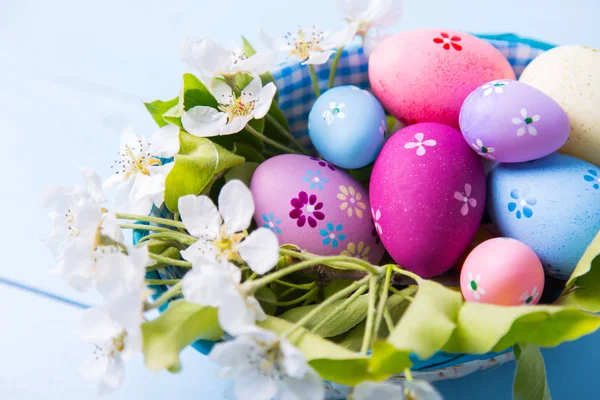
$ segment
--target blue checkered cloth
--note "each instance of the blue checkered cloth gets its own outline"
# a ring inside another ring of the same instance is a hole
[[[279,92],[279,105],[288,120],[290,130],[305,147],[311,147],[307,129],[308,115],[315,100],[314,92],[308,68],[294,60],[290,60],[280,64],[273,73]],[[476,35],[488,42],[501,51],[513,67],[518,78],[528,63],[540,54],[554,46],[550,44],[509,34],[500,35]],[[365,89],[369,88],[367,59],[361,46],[352,46],[344,50],[339,61],[334,86],[352,84]],[[333,58],[331,58],[327,64],[315,65],[321,91],[327,88],[330,71]]]

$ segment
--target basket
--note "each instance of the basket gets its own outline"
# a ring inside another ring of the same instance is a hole
[[[308,115],[315,100],[315,96],[308,69],[296,62],[287,61],[281,64],[272,72],[278,88],[279,98],[278,103],[288,120],[291,131],[306,148],[311,148],[307,127]],[[515,359],[511,350],[500,353],[490,353],[481,355],[455,354],[439,352],[427,360],[421,360],[413,354],[413,376],[430,381],[459,378],[477,371],[496,366]],[[541,53],[554,47],[550,44],[510,34],[501,34],[497,35],[476,35],[498,48],[508,60],[518,77],[527,65]],[[355,46],[344,49],[338,64],[335,85],[355,85],[365,89],[369,88],[367,59],[361,46]],[[176,267],[169,266],[158,270],[148,272],[147,279],[177,279],[183,277],[183,271]],[[347,395],[350,388],[344,386],[326,382],[327,399],[339,398]],[[331,61],[316,68],[321,89],[327,89]],[[200,340],[191,345],[203,355],[209,354],[214,342]],[[164,206],[160,209],[154,209],[156,216],[167,217],[168,212]],[[134,243],[147,234],[145,231],[134,231]],[[157,296],[166,290],[167,286],[153,286]],[[391,379],[403,379],[402,374]]]

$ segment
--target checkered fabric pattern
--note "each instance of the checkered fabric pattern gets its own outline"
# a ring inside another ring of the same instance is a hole
[[[288,119],[291,132],[296,136],[303,145],[310,147],[307,125],[308,121],[308,115],[315,100],[315,97],[308,68],[293,60],[281,63],[273,73],[279,92],[279,105]],[[544,51],[550,49],[552,45],[523,38],[510,34],[502,35],[486,35],[480,36],[500,50],[513,67],[518,77],[529,62]],[[352,84],[365,89],[369,88],[367,59],[361,46],[353,46],[343,50],[336,73],[335,86],[340,85]],[[333,56],[328,63],[315,66],[321,92],[327,88],[331,65],[333,61]]]

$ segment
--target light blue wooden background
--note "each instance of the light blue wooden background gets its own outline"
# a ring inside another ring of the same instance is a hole
[[[0,0],[0,148],[4,162],[0,174],[0,207],[3,211],[0,234],[0,278],[13,280],[78,301],[95,303],[98,297],[77,293],[46,273],[54,261],[36,239],[50,228],[45,214],[38,206],[38,197],[43,188],[55,183],[70,184],[80,182],[76,165],[92,167],[107,177],[121,130],[126,124],[134,124],[150,134],[155,126],[141,105],[141,101],[175,96],[184,67],[178,56],[178,41],[185,36],[199,37],[207,35],[224,40],[236,40],[242,33],[255,43],[258,25],[279,34],[305,23],[336,29],[344,24],[330,0],[218,0],[105,0],[96,2],[69,0]],[[0,399],[94,399],[95,387],[76,376],[76,369],[91,348],[73,338],[70,330],[80,314],[79,309],[0,283]],[[396,31],[424,27],[444,27],[483,33],[513,32],[560,44],[582,44],[600,47],[599,8],[598,0],[505,0],[501,1],[467,0],[443,1],[407,0],[405,16]],[[216,380],[216,366],[190,349],[182,354],[184,369],[177,377],[164,373],[154,375],[144,370],[140,356],[128,365],[124,387],[109,399],[221,399],[228,383]],[[600,362],[600,333],[545,352],[551,389],[555,399],[599,398],[597,372]],[[447,399],[508,399],[514,366],[510,364],[456,381],[441,382],[437,385]]]

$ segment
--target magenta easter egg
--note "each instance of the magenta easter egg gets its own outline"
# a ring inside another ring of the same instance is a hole
[[[384,249],[379,242],[371,217],[368,192],[358,181],[331,164],[320,159],[299,155],[286,154],[271,158],[261,164],[254,173],[250,186],[255,202],[255,220],[259,227],[264,227],[273,231],[278,237],[280,244],[293,244],[309,252],[320,255],[346,255],[378,263],[383,255]]]
[[[453,266],[470,244],[478,229],[485,206],[486,184],[483,168],[478,156],[466,144],[460,132],[446,125],[434,123],[423,123],[407,127],[399,131],[388,140],[375,162],[370,181],[370,200],[376,228],[386,249],[399,265],[425,278],[439,275]]]
[[[474,89],[488,81],[499,79],[515,79],[514,71],[501,52],[488,43],[476,37],[463,32],[435,29],[426,29],[403,32],[390,37],[377,46],[369,60],[369,80],[374,93],[387,110],[405,124],[411,124],[423,122],[438,122],[458,128],[458,121],[460,109],[463,102]]]
[[[506,238],[494,238],[479,245],[467,256],[461,272],[460,281],[462,294],[466,300],[492,304],[508,306],[538,303],[544,287],[544,273],[542,265],[538,257],[532,249],[523,243],[514,239]]]

